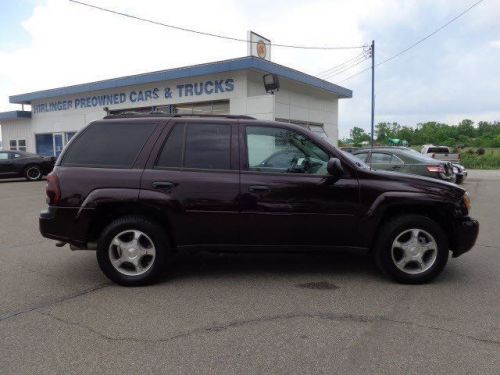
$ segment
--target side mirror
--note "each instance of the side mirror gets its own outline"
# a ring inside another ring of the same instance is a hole
[[[337,158],[330,158],[327,164],[327,170],[330,175],[336,179],[339,179],[343,174],[343,168],[341,163],[339,159]]]

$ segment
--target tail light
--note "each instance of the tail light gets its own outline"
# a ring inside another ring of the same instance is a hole
[[[445,173],[445,170],[443,166],[439,165],[437,166],[427,166],[427,168],[429,172],[438,173]]]
[[[61,193],[58,176],[53,173],[50,173],[47,177],[46,196],[47,194],[47,204],[51,205],[60,203],[61,197]]]

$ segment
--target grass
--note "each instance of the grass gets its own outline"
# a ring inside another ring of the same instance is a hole
[[[477,155],[477,147],[467,147],[462,149],[460,153],[460,157],[461,159],[460,164],[469,169],[500,169],[500,148],[484,148],[486,154],[482,155]],[[412,146],[412,148],[419,152],[420,152],[422,146],[418,145]]]
[[[463,152],[460,154],[461,160],[461,164],[465,167],[471,169],[500,169],[500,153],[496,150],[486,150],[484,155],[479,155],[476,153]]]

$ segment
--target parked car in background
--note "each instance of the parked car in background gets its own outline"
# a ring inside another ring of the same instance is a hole
[[[253,119],[246,116],[180,116],[127,114],[110,116],[92,123],[80,132],[62,152],[53,171],[47,178],[47,209],[40,214],[39,222],[42,235],[58,241],[58,247],[69,243],[72,249],[97,250],[97,262],[106,276],[121,285],[133,286],[154,282],[175,253],[197,250],[242,252],[247,251],[269,252],[353,249],[372,255],[381,270],[399,282],[420,283],[429,281],[441,273],[452,251],[454,258],[472,249],[478,234],[479,223],[469,217],[470,199],[465,190],[455,185],[415,175],[374,170],[351,154],[339,150],[321,137],[298,125]],[[398,153],[398,166],[404,167],[403,159],[410,160]],[[396,149],[382,155],[396,156]]]
[[[43,176],[48,174],[52,171],[55,161],[55,157],[48,157],[21,151],[0,151],[0,178],[7,178],[24,177],[30,181],[36,181],[42,179]]]
[[[454,163],[453,165],[452,163],[454,173],[456,178],[456,181],[455,181],[457,184],[461,184],[465,179],[467,177],[468,173],[464,166]]]
[[[375,169],[394,171],[398,172],[415,174],[423,176],[435,178],[449,182],[455,182],[455,176],[453,172],[453,168],[451,163],[426,157],[415,151],[411,151],[403,147],[377,147],[379,148],[359,150],[352,153],[356,157],[368,164]]]
[[[427,156],[431,158],[447,161],[454,163],[460,162],[460,157],[459,153],[452,153],[449,147],[445,146],[423,145],[421,151],[422,154]]]
[[[340,147],[341,150],[349,153],[353,153],[353,152],[358,150],[361,148],[359,147],[355,147],[348,146],[344,147]]]

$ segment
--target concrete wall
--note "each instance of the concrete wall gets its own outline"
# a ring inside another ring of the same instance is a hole
[[[4,150],[10,150],[9,140],[15,140],[22,139],[26,140],[27,152],[35,152],[35,137],[32,131],[32,124],[30,119],[22,119],[24,120],[8,121],[2,121],[1,131],[2,133],[2,142]]]
[[[279,118],[317,123],[322,124],[330,142],[336,145],[338,141],[338,98],[336,95],[315,89],[310,87],[286,80],[280,81],[281,87],[280,91],[275,94],[276,101],[275,108],[275,117]]]
[[[274,95],[267,94],[264,89],[262,79],[262,73],[251,71],[242,71],[194,78],[160,82],[148,85],[134,86],[112,90],[104,90],[86,93],[82,95],[73,95],[32,102],[32,120],[3,121],[1,127],[4,149],[8,149],[10,139],[26,139],[28,152],[36,152],[35,134],[78,131],[92,121],[102,119],[105,114],[102,105],[75,108],[76,102],[88,97],[121,93],[127,97],[126,101],[120,104],[106,105],[112,110],[118,109],[221,100],[230,100],[230,114],[241,115],[250,115],[259,119],[272,120],[279,118],[304,121],[324,124],[324,129],[332,143],[336,144],[338,139],[338,99],[336,95],[285,79],[281,81],[281,90]],[[208,94],[204,92],[199,95],[186,96],[179,93],[178,85],[192,84],[210,81],[231,79],[234,84],[233,90]],[[37,106],[58,101],[71,101],[72,107],[55,111],[45,112],[36,110]],[[131,102],[130,97],[133,92],[151,90],[158,89],[158,97],[139,102]],[[164,93],[167,88],[171,89],[172,97],[166,97]]]

